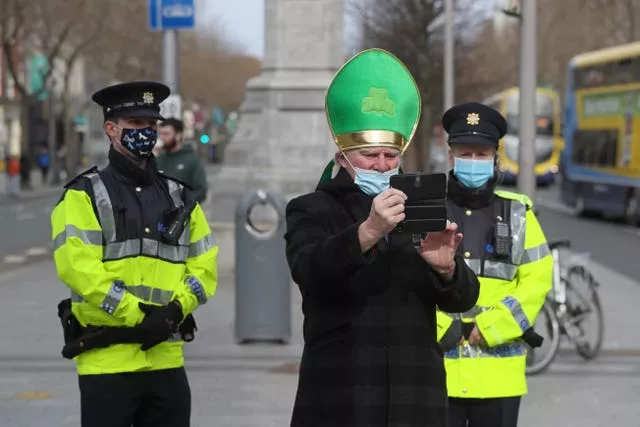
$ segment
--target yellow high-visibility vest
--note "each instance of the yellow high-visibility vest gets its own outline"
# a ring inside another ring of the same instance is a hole
[[[481,285],[477,306],[465,313],[451,313],[437,312],[437,340],[442,339],[454,320],[459,319],[465,323],[475,323],[488,346],[472,345],[467,341],[445,352],[445,363],[449,397],[466,398],[491,398],[521,396],[527,393],[527,385],[525,373],[527,347],[521,339],[522,334],[533,325],[551,288],[553,262],[545,236],[531,208],[531,200],[524,195],[503,191],[496,191],[496,196],[505,200],[495,202],[511,203],[512,253],[508,262],[500,262],[492,260],[470,259],[465,260],[478,276]]]
[[[191,214],[189,223],[175,246],[148,238],[125,240],[116,240],[116,219],[109,193],[95,168],[71,183],[51,214],[54,259],[58,277],[71,289],[72,311],[81,325],[132,327],[142,322],[144,314],[139,308],[139,302],[164,305],[173,300],[179,301],[185,317],[214,294],[217,286],[217,259],[218,249],[201,207],[197,206]],[[173,338],[146,351],[142,351],[139,344],[117,344],[106,348],[90,350],[74,358],[79,375],[102,374],[176,368],[184,365],[182,349],[184,343],[177,334]],[[168,190],[175,206],[182,206],[183,185],[167,177]]]

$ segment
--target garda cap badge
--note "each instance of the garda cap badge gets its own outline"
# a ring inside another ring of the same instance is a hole
[[[153,93],[149,92],[144,92],[142,96],[143,102],[146,104],[153,104],[154,102],[154,97]]]
[[[476,113],[470,113],[467,115],[466,122],[469,125],[475,126],[479,124],[480,118],[478,114]]]

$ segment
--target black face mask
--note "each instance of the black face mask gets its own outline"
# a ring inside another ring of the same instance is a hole
[[[135,129],[123,128],[120,140],[123,147],[129,151],[136,157],[142,159],[150,157],[157,140],[157,131],[150,127],[140,129]]]

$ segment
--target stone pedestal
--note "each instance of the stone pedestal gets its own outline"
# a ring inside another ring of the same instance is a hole
[[[224,163],[216,177],[213,192],[240,193],[260,187],[290,195],[312,191],[317,183],[324,167],[336,151],[328,127],[325,114],[325,92],[332,78],[344,61],[344,40],[343,36],[344,8],[343,0],[265,0],[265,56],[261,74],[248,82],[246,98],[243,104],[236,134],[226,149]]]

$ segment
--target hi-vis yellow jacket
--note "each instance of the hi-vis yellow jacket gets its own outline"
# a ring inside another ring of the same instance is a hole
[[[465,252],[466,262],[477,273],[481,286],[476,307],[465,313],[451,313],[437,312],[437,340],[441,340],[452,324],[454,318],[464,322],[475,322],[487,346],[472,345],[467,341],[445,352],[445,362],[449,397],[468,398],[490,398],[520,396],[527,393],[525,370],[526,362],[526,346],[520,338],[524,331],[532,327],[551,287],[553,262],[544,234],[531,208],[531,200],[526,196],[504,191],[496,191],[495,203],[510,203],[510,224],[512,236],[511,260],[503,262],[479,258],[469,252]],[[473,211],[461,208],[465,233],[464,242],[470,234],[484,237],[489,230],[481,230],[477,233],[466,233],[474,223],[473,219],[481,217]],[[478,247],[485,246],[484,242],[468,242],[464,244]]]
[[[193,210],[188,224],[177,245],[173,246],[162,241],[156,222],[163,210],[183,205],[185,188],[178,182],[160,175],[149,185],[126,185],[110,164],[103,170],[92,169],[82,174],[67,185],[63,196],[54,209],[51,216],[54,258],[58,276],[72,291],[72,311],[82,325],[132,327],[142,322],[144,314],[139,308],[139,302],[153,303],[163,305],[173,300],[180,301],[185,317],[214,294],[217,284],[217,256],[218,250],[203,212],[199,205]],[[118,344],[105,348],[88,351],[75,358],[79,375],[102,374],[183,367],[182,341],[177,333],[175,337],[146,351],[142,351],[139,344]]]

